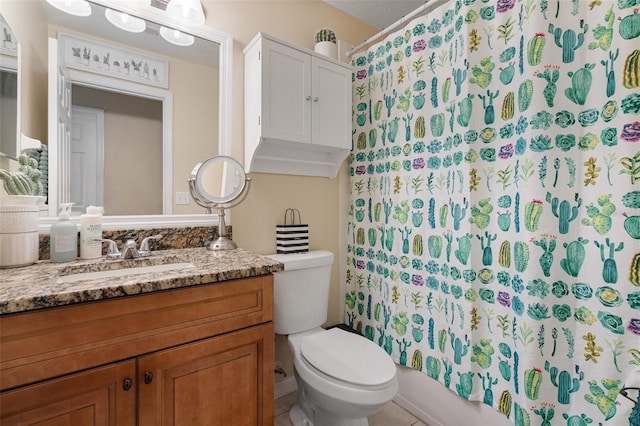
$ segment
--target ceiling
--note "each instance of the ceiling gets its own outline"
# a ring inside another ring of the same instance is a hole
[[[324,0],[323,1],[379,29],[383,29],[425,4],[425,0]]]

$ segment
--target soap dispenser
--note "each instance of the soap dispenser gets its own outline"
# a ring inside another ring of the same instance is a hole
[[[50,256],[51,262],[57,263],[74,261],[77,257],[78,245],[78,230],[76,225],[69,220],[71,208],[75,203],[62,203],[60,209],[58,217],[59,221],[51,225],[50,232]]]
[[[86,213],[80,216],[80,259],[90,259],[102,257],[102,242],[100,241],[102,237],[102,216],[104,211],[103,207],[89,206],[86,209]]]

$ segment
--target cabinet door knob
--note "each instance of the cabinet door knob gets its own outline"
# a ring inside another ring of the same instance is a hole
[[[314,102],[319,102],[319,98],[318,97],[314,97]]]
[[[306,100],[309,101],[311,100],[311,96],[310,95],[306,97]]]
[[[151,383],[153,379],[153,374],[150,372],[148,371],[144,373],[144,382],[145,384],[149,384]]]
[[[126,391],[130,390],[132,386],[132,379],[130,378],[125,378],[123,382],[123,390]]]

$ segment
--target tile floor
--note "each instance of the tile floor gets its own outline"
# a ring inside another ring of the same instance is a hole
[[[413,416],[394,402],[390,402],[379,411],[369,418],[369,426],[429,426]],[[296,393],[294,392],[277,399],[275,402],[275,417],[274,426],[292,426],[288,416],[290,408],[295,404],[296,398]]]

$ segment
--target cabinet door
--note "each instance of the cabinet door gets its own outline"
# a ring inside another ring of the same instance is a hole
[[[352,112],[351,79],[351,70],[330,62],[314,57],[312,63],[312,99],[313,103],[312,116],[312,143],[327,146],[351,149],[351,133],[352,127],[351,116]]]
[[[263,93],[262,104],[262,137],[307,143],[311,143],[311,59],[310,55],[269,40],[264,40],[262,54],[263,67],[262,80]]]
[[[17,389],[0,393],[0,422],[3,426],[22,425],[57,426],[94,425],[98,426],[132,425],[136,424],[136,408],[135,361],[131,360],[111,365]],[[128,378],[127,387],[124,383]]]
[[[273,390],[273,323],[262,325],[184,345],[139,358],[138,368],[139,382],[139,425],[188,425],[192,426],[241,425],[272,425],[274,397]]]

